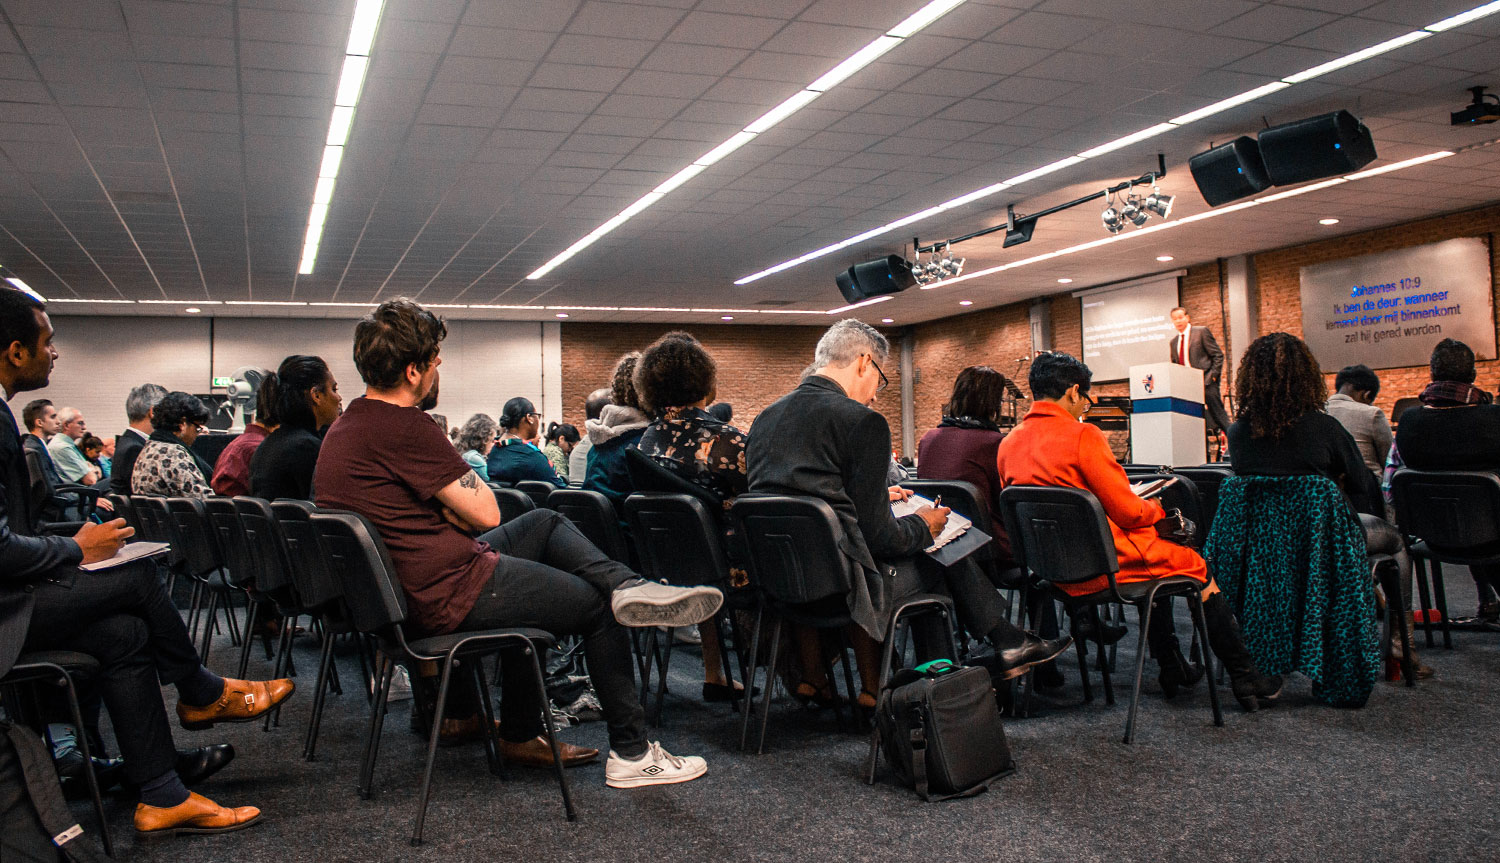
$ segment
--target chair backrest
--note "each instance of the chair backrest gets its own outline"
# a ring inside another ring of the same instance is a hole
[[[625,536],[620,526],[617,514],[608,498],[596,491],[573,488],[560,488],[552,491],[548,499],[548,507],[566,517],[597,547],[613,560],[629,565],[630,557]]]
[[[325,613],[342,599],[342,588],[329,570],[318,529],[310,519],[317,509],[311,502],[291,499],[279,499],[271,503],[271,508],[279,523],[286,545],[291,579],[304,609]]]
[[[1122,468],[1128,473],[1149,473],[1162,472],[1170,470],[1170,466],[1155,464],[1121,463]]]
[[[1500,476],[1487,471],[1421,471],[1404,468],[1394,475],[1392,486],[1397,522],[1403,533],[1420,538],[1435,552],[1461,554],[1500,544]]]
[[[1200,533],[1204,536],[1211,527],[1218,508],[1219,489],[1223,482],[1235,475],[1232,469],[1226,465],[1206,465],[1195,467],[1183,467],[1174,469],[1174,473],[1191,480],[1197,489],[1201,514]]]
[[[1398,424],[1402,414],[1410,408],[1420,406],[1422,403],[1420,397],[1405,397],[1397,399],[1393,405],[1390,417],[1392,424]]]
[[[678,585],[722,584],[728,581],[728,565],[723,546],[723,533],[719,523],[700,500],[689,495],[657,492],[635,492],[626,498],[624,507],[632,539],[636,546],[643,573],[646,577]]]
[[[318,531],[329,569],[340,586],[354,626],[358,631],[384,636],[406,620],[407,607],[405,597],[386,549],[372,526],[357,513],[319,509],[311,514],[310,519]]]
[[[166,542],[169,546],[169,552],[160,559],[170,567],[180,571],[186,560],[183,540],[168,507],[166,498],[154,495],[132,495],[131,500],[141,526],[140,536],[143,540],[154,542]]]
[[[176,524],[184,546],[183,551],[188,572],[195,576],[206,576],[226,564],[214,531],[209,522],[203,499],[184,497],[168,497],[166,501],[171,517]]]
[[[29,447],[23,447],[24,453],[30,481],[29,491],[31,502],[32,513],[41,513],[52,495],[52,488],[42,460],[43,455]]]
[[[625,462],[632,486],[638,491],[682,494],[696,498],[714,513],[723,513],[723,500],[721,496],[677,474],[660,464],[637,448],[632,447],[625,450]]]
[[[128,526],[134,529],[140,535],[142,528],[131,497],[127,495],[108,494],[107,498],[113,506],[116,517],[124,518]]]
[[[515,483],[514,488],[528,495],[536,508],[545,508],[551,492],[557,488],[553,483],[537,480],[520,480]]]
[[[244,530],[232,499],[219,496],[213,496],[203,501],[210,527],[214,532],[231,580],[238,586],[262,590],[258,568],[249,548]]]
[[[977,487],[969,482],[957,480],[909,480],[901,483],[901,487],[908,489],[921,496],[933,500],[942,497],[941,505],[948,507],[955,513],[969,519],[980,529],[988,533],[991,527],[989,504],[982,500]]]
[[[847,594],[850,589],[850,563],[841,551],[842,528],[837,515],[826,501],[816,497],[748,494],[737,498],[730,510],[731,520],[744,539],[749,557],[750,582],[775,599],[790,604],[801,604]]]
[[[502,523],[510,521],[519,516],[536,508],[532,498],[523,491],[512,488],[491,488],[500,511]]]
[[[250,496],[236,496],[233,501],[257,576],[257,589],[271,597],[285,612],[300,606],[291,575],[286,542],[280,524],[269,502],[264,499]]]
[[[488,480],[486,483],[490,488],[495,489],[510,488],[514,487],[513,483],[509,482],[492,480]]]
[[[1055,584],[1080,583],[1118,572],[1119,563],[1107,517],[1097,498],[1089,491],[1074,488],[1012,485],[1002,490],[1000,496],[1002,515],[1017,562],[1040,578]]]

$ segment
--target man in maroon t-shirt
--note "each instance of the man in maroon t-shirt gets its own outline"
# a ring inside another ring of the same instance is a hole
[[[372,522],[387,548],[407,596],[410,623],[426,635],[504,627],[533,627],[558,635],[583,635],[587,664],[607,722],[611,748],[605,770],[608,786],[624,788],[689,781],[707,772],[703,758],[673,756],[646,737],[643,712],[635,685],[627,626],[690,625],[711,617],[722,603],[722,593],[711,587],[682,588],[647,582],[594,547],[569,520],[552,510],[537,509],[502,525],[494,496],[424,411],[435,406],[444,323],[412,300],[389,300],[355,327],[354,361],[367,388],[329,428],[319,454],[314,481],[318,506],[357,512]],[[502,752],[510,762],[551,767],[551,748],[540,736],[543,706],[535,691],[527,663],[503,661]],[[563,745],[563,761],[570,766],[594,760],[598,750]]]

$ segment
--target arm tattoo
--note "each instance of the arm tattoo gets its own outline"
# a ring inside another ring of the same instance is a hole
[[[471,471],[459,480],[461,487],[472,490],[477,488],[479,483],[479,479],[476,472]]]

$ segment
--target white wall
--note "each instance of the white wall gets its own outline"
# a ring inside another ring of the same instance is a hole
[[[79,407],[94,434],[113,435],[125,428],[124,400],[132,386],[155,381],[171,390],[207,393],[213,376],[228,376],[243,365],[275,368],[287,354],[318,354],[329,364],[346,403],[364,392],[352,359],[353,320],[266,318],[95,317],[60,315],[53,318],[60,355],[47,389],[17,396],[11,405],[18,418],[23,405],[32,398],[47,397],[59,406]],[[442,352],[440,412],[458,424],[477,411],[497,417],[505,400],[518,395],[531,399],[547,419],[561,419],[560,327],[556,323],[450,320]]]

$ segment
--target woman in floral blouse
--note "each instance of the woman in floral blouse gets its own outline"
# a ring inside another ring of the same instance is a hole
[[[205,498],[213,494],[209,481],[212,468],[189,448],[210,418],[209,411],[199,398],[181,391],[168,393],[152,411],[153,432],[137,458],[132,475],[132,493],[163,496]]]

